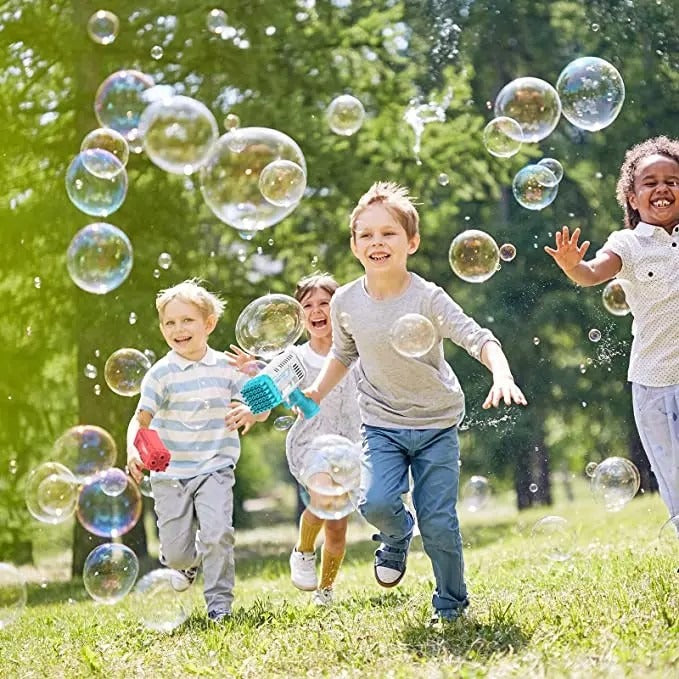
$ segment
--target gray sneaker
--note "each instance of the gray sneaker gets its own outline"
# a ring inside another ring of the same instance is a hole
[[[222,623],[226,621],[230,618],[231,614],[228,610],[220,608],[208,611],[208,618],[211,622],[218,623]]]

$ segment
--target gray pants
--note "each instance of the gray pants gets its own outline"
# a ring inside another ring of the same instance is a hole
[[[234,531],[232,526],[234,470],[228,467],[214,472],[186,479],[176,479],[152,478],[152,484],[161,548],[161,562],[171,568],[186,569],[202,564],[204,579],[204,594],[208,611],[222,609],[231,612],[235,574],[234,553]]]
[[[660,494],[672,517],[679,514],[679,386],[651,387],[633,383],[632,388],[634,414],[640,438],[647,456],[658,482]]]

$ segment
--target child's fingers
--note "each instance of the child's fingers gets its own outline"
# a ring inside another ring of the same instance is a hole
[[[579,254],[583,256],[583,258],[590,246],[590,241],[584,241],[580,247],[578,249]]]

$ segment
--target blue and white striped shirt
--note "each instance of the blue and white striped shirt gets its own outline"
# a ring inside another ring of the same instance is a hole
[[[240,453],[240,445],[237,431],[227,431],[225,420],[229,403],[239,396],[240,389],[248,378],[229,365],[225,356],[208,347],[205,356],[198,361],[187,360],[172,350],[150,368],[142,380],[138,410],[148,411],[152,416],[150,428],[155,430],[172,455],[166,472],[151,472],[154,476],[170,478],[189,478],[237,464]]]

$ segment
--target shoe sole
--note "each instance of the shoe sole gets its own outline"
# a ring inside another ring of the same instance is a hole
[[[401,581],[405,575],[406,569],[403,570],[400,575],[395,581],[388,583],[381,580],[378,576],[376,568],[378,567],[374,566],[374,575],[375,579],[380,586],[384,588],[391,588],[397,586]]]
[[[293,586],[299,590],[302,591],[312,592],[315,591],[319,587],[315,586],[302,586],[292,581]]]

